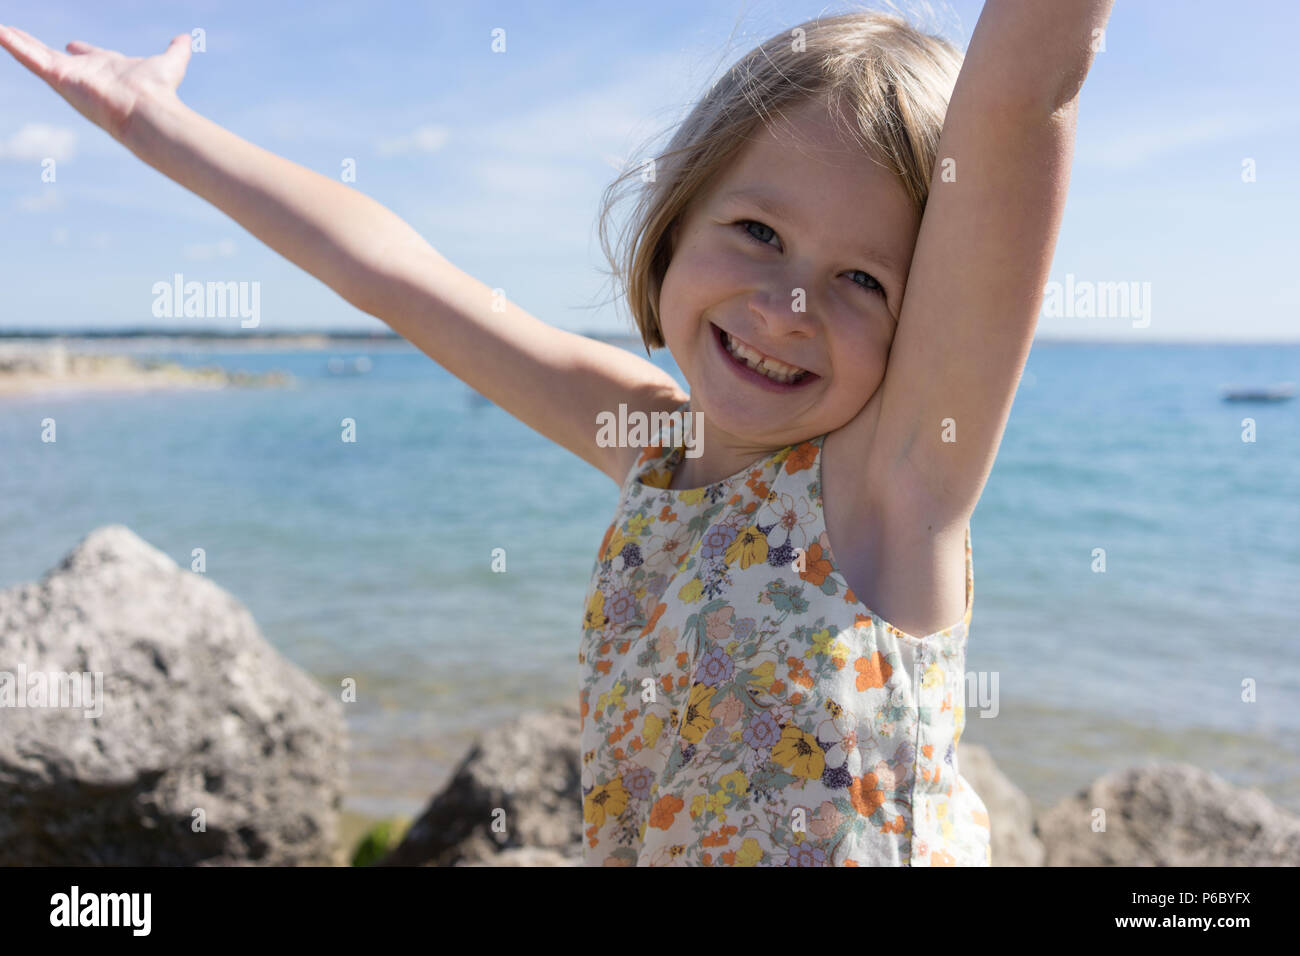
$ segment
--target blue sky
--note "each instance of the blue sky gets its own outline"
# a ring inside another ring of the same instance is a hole
[[[194,55],[180,93],[186,104],[247,139],[334,178],[346,156],[357,160],[357,187],[403,216],[449,259],[553,325],[573,330],[628,331],[628,320],[611,300],[595,230],[598,201],[617,164],[682,117],[711,81],[754,44],[807,18],[849,9],[837,4],[700,0],[651,4],[482,2],[292,4],[131,0],[15,4],[4,0],[0,16],[60,50],[72,38],[139,56],[162,51],[171,35],[202,27],[208,50]],[[1130,317],[1042,316],[1038,337],[1127,340],[1300,340],[1300,123],[1294,47],[1300,8],[1294,0],[1225,4],[1204,0],[1119,0],[1082,95],[1070,196],[1051,273],[1052,281],[1149,283],[1149,325]],[[141,163],[0,50],[0,329],[182,325],[152,316],[153,284],[181,272],[188,280],[259,281],[262,329],[384,328],[251,237],[222,213]],[[982,5],[978,0],[949,0],[921,20],[965,49]],[[57,158],[57,182],[41,183],[43,157]],[[239,319],[190,320],[192,325],[234,330]],[[506,29],[506,52],[491,52],[491,31]],[[1255,162],[1256,182],[1241,181],[1246,158]]]

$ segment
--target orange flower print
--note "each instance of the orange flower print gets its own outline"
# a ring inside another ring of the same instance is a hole
[[[865,776],[852,778],[849,787],[850,801],[859,814],[864,817],[871,817],[885,801],[887,794],[879,787],[876,775],[868,772]]]
[[[642,465],[658,454],[662,451],[662,445],[656,443],[647,446],[638,458],[637,463]]]
[[[817,457],[817,447],[813,442],[809,441],[796,446],[786,459],[784,468],[787,474],[793,474],[812,467]]]
[[[643,635],[649,634],[653,630],[659,619],[667,609],[667,605],[663,603],[659,603],[654,610],[649,620],[639,633]]]
[[[610,542],[612,536],[616,528],[616,522],[610,524],[606,530],[604,536],[601,541],[597,554],[603,557]]]
[[[684,803],[679,797],[669,794],[657,800],[653,806],[649,819],[649,825],[666,831],[671,827],[675,817],[684,807]]]
[[[788,657],[787,662],[789,670],[789,678],[792,683],[805,688],[812,688],[814,681],[813,676],[807,669],[803,661],[798,658],[792,657]]]
[[[874,688],[882,688],[892,675],[892,667],[877,650],[868,657],[864,656],[857,659],[854,664],[855,669],[858,673],[856,685],[856,689],[861,692]]]
[[[805,554],[805,560],[806,570],[799,572],[799,576],[804,580],[815,586],[820,587],[833,569],[832,562],[825,556],[821,543],[813,542],[809,546]]]
[[[702,846],[723,847],[727,845],[731,837],[738,832],[738,827],[730,825],[723,825],[717,830],[711,832],[701,839]]]

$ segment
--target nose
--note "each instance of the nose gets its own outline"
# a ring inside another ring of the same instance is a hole
[[[770,279],[754,289],[749,298],[749,309],[770,337],[798,336],[811,337],[816,329],[817,317],[814,312],[813,299],[809,285],[800,283],[795,268],[775,271]]]

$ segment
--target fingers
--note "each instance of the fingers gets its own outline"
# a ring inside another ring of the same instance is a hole
[[[40,41],[16,27],[0,27],[0,45],[10,52],[19,62],[42,78],[48,78],[52,72],[59,54],[47,47]]]
[[[94,52],[103,52],[99,48],[82,41],[71,41],[65,47],[69,52],[78,55]]]
[[[188,63],[192,49],[192,40],[191,35],[186,33],[173,37],[167,49],[163,55],[169,58],[176,59],[183,65]]]

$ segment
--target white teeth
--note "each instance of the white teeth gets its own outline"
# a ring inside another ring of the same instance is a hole
[[[723,340],[728,352],[742,361],[750,368],[763,374],[775,381],[785,384],[791,384],[804,378],[809,372],[763,356],[733,338],[722,331]]]

